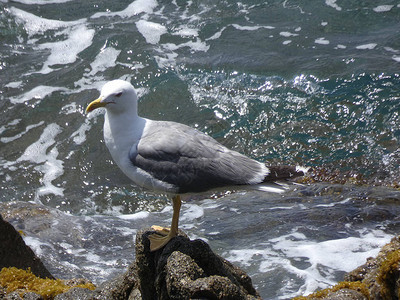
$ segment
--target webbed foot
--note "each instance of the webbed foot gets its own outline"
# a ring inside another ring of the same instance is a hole
[[[160,249],[166,245],[171,239],[177,236],[178,230],[178,226],[179,216],[181,205],[181,199],[179,195],[177,195],[172,198],[173,206],[173,213],[171,225],[171,228],[164,227],[153,225],[151,228],[157,232],[148,236],[150,242],[150,251],[155,251]]]

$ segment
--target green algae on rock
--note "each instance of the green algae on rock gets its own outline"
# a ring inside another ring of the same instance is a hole
[[[3,268],[0,272],[0,286],[6,289],[7,293],[11,293],[16,291],[21,295],[31,292],[41,295],[45,299],[52,299],[59,294],[64,293],[73,287],[78,287],[92,290],[96,289],[94,285],[88,281],[78,282],[77,284],[67,285],[67,281],[59,279],[40,278],[34,275],[30,270],[24,270],[13,267]]]

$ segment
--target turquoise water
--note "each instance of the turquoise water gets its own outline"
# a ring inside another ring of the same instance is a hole
[[[397,1],[366,1],[349,3],[337,0],[315,1],[164,1],[148,0],[124,1],[22,0],[10,1],[0,0],[0,190],[1,202],[30,201],[83,219],[89,216],[108,218],[147,211],[146,222],[159,222],[155,216],[162,210],[168,215],[170,206],[167,198],[133,186],[114,165],[102,140],[102,116],[100,112],[86,117],[84,110],[87,104],[98,96],[100,87],[110,79],[122,78],[133,83],[140,97],[139,109],[142,116],[185,123],[211,135],[227,146],[262,161],[322,167],[362,175],[371,183],[388,184],[399,181],[400,95],[400,6]],[[241,243],[231,243],[223,232],[230,222],[214,224],[206,205],[200,201],[195,207],[200,210],[200,223],[205,228],[190,225],[196,217],[184,219],[183,224],[192,236],[208,239],[215,250],[248,269],[264,298],[285,298],[326,286],[338,280],[346,268],[326,262],[328,268],[340,270],[325,281],[307,268],[291,273],[290,264],[265,268],[268,261],[290,260],[291,254],[282,250],[277,254],[272,245],[283,243],[300,225],[293,223],[278,232],[258,226],[258,234],[248,236],[246,252]],[[383,228],[366,218],[358,229],[334,236],[326,234],[331,228],[295,238],[307,245],[314,241],[321,243],[350,238],[369,240],[382,234],[387,241],[397,231],[397,216],[384,213],[387,219]],[[232,205],[231,210],[245,211],[250,202],[258,208],[258,201],[271,201],[271,195],[245,193],[223,197],[223,204],[214,199],[210,205]],[[324,194],[316,205],[340,202],[349,198],[361,202],[361,211],[369,207],[364,191],[350,192],[346,189],[338,192],[336,197]],[[290,193],[277,201],[276,207],[283,207],[286,202],[315,203]],[[398,199],[397,191],[389,189],[379,192],[377,199]],[[281,281],[272,291],[268,288],[278,272],[295,281]],[[252,261],[243,261],[239,254],[261,251]],[[301,206],[292,205],[288,213],[293,217]],[[355,216],[347,210],[338,211],[351,220]],[[217,239],[201,234],[202,230],[216,233]],[[255,230],[251,224],[242,220],[244,228]],[[43,235],[40,242],[51,243],[52,239]],[[316,214],[322,219],[327,211],[322,209]],[[310,195],[315,195],[314,186],[308,186]],[[383,241],[371,247],[376,251]],[[189,203],[183,211],[191,212]],[[263,239],[270,241],[261,248]],[[115,269],[122,270],[126,262]],[[84,276],[94,276],[89,270]],[[253,200],[240,201],[236,197]],[[321,226],[307,222],[307,226]],[[140,229],[140,223],[131,230]],[[394,210],[385,206],[382,210]]]

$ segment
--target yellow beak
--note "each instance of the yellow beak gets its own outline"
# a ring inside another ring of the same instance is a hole
[[[86,113],[88,113],[96,109],[101,107],[105,107],[107,103],[103,102],[101,102],[102,98],[101,97],[93,101],[88,105],[86,109]]]

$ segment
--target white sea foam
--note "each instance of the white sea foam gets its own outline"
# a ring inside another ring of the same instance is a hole
[[[83,74],[82,78],[74,82],[74,86],[78,88],[74,90],[74,94],[75,93],[89,89],[96,89],[100,90],[103,85],[107,82],[102,74],[105,71],[110,68],[112,68],[119,64],[121,65],[125,65],[131,69],[140,68],[140,65],[134,65],[134,66],[121,63],[117,61],[120,54],[122,50],[118,50],[113,47],[104,45],[93,61],[90,65],[90,69],[88,68],[84,70],[87,71]],[[128,76],[124,75],[121,79],[130,81],[129,80]],[[93,115],[98,115],[96,114],[90,114]]]
[[[264,25],[264,26],[257,25],[253,26],[245,26],[237,24],[231,24],[232,27],[238,30],[245,31],[255,31],[261,29],[269,29],[267,30],[275,29],[275,27],[271,26]],[[208,38],[206,38],[207,42],[209,40],[215,40],[220,38],[224,30],[225,31],[228,27],[229,26],[225,26]]]
[[[118,50],[112,47],[107,47],[102,49],[101,49],[100,53],[95,57],[94,61],[90,64],[91,68],[91,71],[85,75],[93,76],[99,72],[102,72],[109,68],[113,67],[117,64],[116,62],[118,57],[122,50]]]
[[[326,38],[323,37],[315,39],[315,43],[317,44],[326,45],[330,44],[330,41],[325,39]]]
[[[185,222],[193,220],[200,218],[204,216],[204,210],[201,206],[193,204],[185,204],[182,213],[181,221]]]
[[[250,266],[253,262],[255,256],[261,256],[267,259],[267,258],[273,254],[273,252],[269,250],[265,249],[254,249],[244,248],[246,249],[235,250],[231,250],[224,254],[223,256],[228,260],[232,262],[237,262],[246,267]]]
[[[46,153],[49,147],[51,147],[55,142],[54,138],[61,132],[61,128],[57,124],[53,123],[47,126],[40,137],[39,140],[27,147],[21,157],[17,159],[18,162],[25,161],[29,161],[35,163],[42,163],[46,161],[47,157]]]
[[[95,29],[89,29],[84,25],[80,25],[72,28],[65,29],[62,33],[67,35],[69,37],[65,40],[54,42],[43,43],[38,45],[38,49],[48,49],[51,51],[50,55],[47,59],[39,73],[47,74],[55,70],[50,66],[59,65],[69,64],[75,62],[78,54],[91,45],[95,33]]]
[[[396,53],[400,53],[400,50],[395,49],[390,47],[384,47],[385,50],[389,52]]]
[[[27,5],[38,5],[55,4],[59,4],[69,2],[75,1],[73,0],[45,0],[47,1],[41,0],[13,0],[13,2],[15,2]]]
[[[146,211],[142,211],[132,214],[123,215],[117,216],[121,219],[126,220],[138,220],[148,218],[148,217],[150,214],[150,213]]]
[[[23,239],[26,244],[32,249],[37,256],[41,256],[43,253],[43,248],[47,247],[52,249],[54,250],[53,244],[44,242],[42,240],[36,237],[28,236],[24,236]]]
[[[14,104],[21,103],[34,99],[36,100],[40,100],[52,94],[53,92],[58,91],[67,91],[69,90],[63,87],[56,87],[40,85],[25,93],[21,95],[12,97],[9,98],[10,102]]]
[[[307,294],[312,292],[317,288],[323,288],[334,283],[333,280],[333,272],[340,270],[345,272],[349,272],[365,262],[368,257],[377,255],[381,247],[391,240],[391,236],[379,230],[375,230],[367,232],[360,231],[360,237],[351,237],[320,242],[312,242],[303,235],[296,232],[279,238],[270,240],[273,244],[273,249],[280,252],[284,253],[285,257],[293,259],[306,259],[309,266],[304,269],[297,268],[291,264],[283,266],[290,272],[296,273],[306,279],[304,285],[300,288],[299,293]],[[260,271],[264,272],[269,269],[269,262],[260,265]]]
[[[166,27],[160,24],[143,20],[139,20],[136,24],[138,31],[142,34],[148,44],[155,44],[159,43],[162,34],[168,33]]]
[[[320,204],[314,206],[316,207],[333,207],[337,205],[344,204],[345,204],[352,200],[352,198],[347,198],[343,200],[338,202],[335,202],[327,204]]]
[[[1,126],[0,129],[0,134],[1,134],[7,130],[7,128],[12,127],[13,127],[18,124],[20,123],[21,119],[14,119],[14,120],[10,122],[6,125]]]
[[[369,44],[365,44],[357,46],[356,45],[356,49],[365,50],[370,50],[374,49],[377,45],[376,43],[367,43]]]
[[[374,8],[373,7],[373,11],[377,12],[378,13],[387,12],[391,10],[394,6],[395,5],[380,5],[378,6]]]
[[[186,42],[179,44],[167,43],[160,46],[159,52],[162,53],[160,56],[155,56],[156,61],[160,68],[169,67],[176,64],[176,58],[180,55],[176,51],[182,48],[189,48],[193,52],[200,52],[198,51],[207,52],[210,46],[203,41],[197,37],[195,41],[190,40]]]
[[[116,227],[118,228],[114,228],[119,231],[122,236],[128,236],[135,237],[136,233],[137,235],[138,230],[136,229],[134,229],[126,227]]]
[[[196,51],[200,51],[207,52],[209,48],[209,46],[204,42],[202,42],[198,37],[195,42],[191,41],[179,44],[175,44],[171,43],[163,44],[163,48],[170,51],[175,51],[181,48],[188,47],[193,50]]]
[[[61,132],[61,128],[57,124],[53,123],[47,126],[44,130],[38,141],[35,142],[26,148],[22,156],[17,159],[16,162],[30,161],[36,164],[35,169],[36,170],[43,174],[41,181],[43,185],[36,191],[36,200],[43,195],[52,194],[62,196],[64,190],[63,188],[54,186],[52,182],[64,173],[63,166],[63,161],[57,159],[58,151],[56,147],[54,147],[49,150],[48,149],[55,144],[55,137]]]
[[[400,62],[400,56],[396,55],[393,55],[392,58],[394,60],[397,62]]]
[[[255,190],[256,189],[260,191],[272,193],[283,193],[285,191],[284,187],[269,185],[264,185],[260,184],[260,185],[255,186]]]
[[[336,1],[338,0],[325,0],[326,5],[336,9],[337,11],[341,11],[342,9],[341,7],[336,4]]]
[[[213,210],[218,208],[222,206],[222,204],[221,202],[217,202],[213,199],[206,199],[202,200],[202,207],[205,209],[213,209]]]
[[[83,144],[86,140],[86,132],[90,130],[91,128],[91,123],[89,118],[85,118],[84,122],[81,125],[76,131],[71,134],[71,138],[73,138],[74,143],[78,145],[79,145]]]
[[[77,102],[72,102],[67,104],[61,108],[60,112],[67,115],[70,114],[74,113],[79,112],[79,108],[76,103]]]
[[[233,27],[238,30],[247,31],[253,31],[261,29],[273,29],[276,27],[270,26],[258,26],[260,25],[252,26],[244,26],[236,24],[232,24]]]
[[[215,40],[220,38],[223,32],[227,27],[225,25],[223,28],[214,34],[210,37],[205,40]]]
[[[14,88],[20,88],[18,87],[22,86],[23,82],[21,81],[17,81],[15,82],[11,82],[5,85],[5,87]]]
[[[286,284],[283,288],[281,299],[286,299],[305,294],[309,294],[319,288],[324,288],[336,283],[335,278],[335,273],[339,271],[348,272],[352,270],[365,262],[368,257],[375,256],[383,245],[390,241],[391,236],[379,230],[368,231],[364,230],[359,231],[359,237],[349,237],[340,239],[317,242],[311,240],[295,229],[292,233],[268,241],[263,243],[262,247],[246,248],[227,251],[223,256],[230,261],[239,263],[248,268],[258,265],[259,272],[264,274],[282,268],[294,276],[303,279],[304,284],[297,290],[290,289]]]
[[[290,33],[292,32],[283,31],[285,32],[280,32],[279,34],[284,37],[292,37],[297,36],[300,34]]]
[[[198,34],[198,29],[192,28],[187,27],[189,26],[180,26],[171,34],[174,35],[178,35],[182,37],[196,37],[200,34]]]
[[[118,16],[121,17],[126,18],[131,17],[137,15],[141,13],[145,13],[149,14],[153,12],[153,11],[158,5],[157,1],[155,0],[137,0],[129,4],[128,7],[121,11],[117,12],[100,12],[95,14],[91,16],[91,18],[110,17]]]
[[[24,26],[24,28],[29,36],[31,37],[36,34],[44,32],[48,30],[54,30],[64,28],[83,23],[84,19],[68,22],[56,20],[52,20],[37,16],[33,14],[14,7],[10,7],[9,10],[16,18],[16,22]]]
[[[295,208],[295,206],[278,206],[276,207],[271,207],[267,209],[269,210],[289,210]]]
[[[85,24],[86,19],[82,19],[68,22],[43,18],[16,8],[10,8],[10,12],[15,15],[17,22],[23,25],[26,31],[31,38],[38,33],[42,33],[48,30],[60,30],[57,34],[59,36],[66,36],[66,39],[53,42],[39,43],[35,45],[36,49],[41,50],[50,50],[50,54],[39,72],[45,74],[49,73],[54,70],[50,66],[67,64],[75,62],[79,53],[91,45],[95,33],[94,29],[88,29]],[[28,42],[32,43],[36,42],[36,39],[32,39]]]
[[[103,76],[90,76],[88,77],[84,75],[81,79],[75,82],[74,83],[74,84],[76,88],[73,93],[76,93],[90,89],[101,90],[101,89],[107,81]],[[101,107],[100,109],[95,110],[89,114],[89,117],[98,115],[97,110],[102,111]]]
[[[40,121],[40,122],[35,124],[29,125],[27,126],[23,132],[17,134],[17,135],[10,137],[2,137],[0,140],[1,142],[6,143],[13,141],[20,138],[32,129],[40,126],[44,124],[44,121]]]

